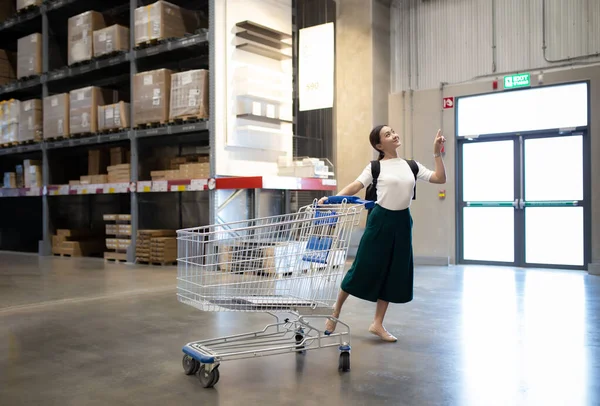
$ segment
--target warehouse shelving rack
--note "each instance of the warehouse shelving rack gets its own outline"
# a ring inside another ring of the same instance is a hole
[[[208,222],[218,222],[219,214],[236,196],[246,194],[248,216],[258,216],[261,190],[274,191],[282,195],[282,212],[290,212],[290,191],[330,191],[336,188],[335,180],[327,179],[284,178],[275,176],[213,177],[206,179],[163,181],[147,181],[140,179],[138,171],[143,150],[153,146],[178,145],[181,152],[183,145],[200,145],[210,156],[210,173],[215,174],[215,130],[213,121],[207,120],[183,124],[144,129],[130,129],[119,132],[49,141],[0,149],[0,160],[18,157],[41,157],[43,188],[0,189],[0,198],[41,198],[42,214],[41,240],[37,251],[42,255],[51,255],[52,217],[49,203],[57,196],[88,195],[129,195],[129,209],[131,213],[132,243],[127,256],[129,262],[134,262],[137,231],[139,227],[140,197],[154,193],[172,193],[178,196],[179,217],[181,218],[181,196],[184,192],[207,193]],[[213,113],[215,105],[214,78],[214,31],[209,28],[186,37],[161,43],[141,49],[134,48],[134,11],[137,7],[155,2],[148,0],[59,0],[45,2],[39,7],[0,24],[0,36],[3,42],[16,44],[18,38],[41,30],[43,41],[42,51],[43,72],[40,76],[0,86],[0,99],[18,98],[16,99],[40,98],[90,85],[103,86],[119,86],[123,93],[133,95],[133,75],[140,71],[176,66],[184,69],[209,68],[209,110]],[[129,183],[76,186],[52,183],[51,169],[52,155],[58,151],[84,151],[91,146],[126,145],[130,150],[131,178]],[[68,18],[89,10],[94,10],[109,14],[117,20],[129,17],[121,23],[130,27],[130,47],[128,52],[72,67],[66,66],[66,29]],[[195,1],[187,0],[169,0],[175,4],[192,9],[204,9],[208,14],[209,27],[214,27],[214,0]],[[220,190],[234,191],[219,207],[216,193]],[[60,59],[61,48],[52,43],[56,39],[63,42],[62,64],[55,62]]]

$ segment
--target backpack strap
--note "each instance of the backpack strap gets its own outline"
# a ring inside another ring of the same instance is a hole
[[[410,167],[413,173],[415,181],[415,184],[413,192],[413,199],[411,200],[416,200],[416,185],[419,168],[417,164],[414,160],[410,159],[411,160],[406,160],[406,161]]]
[[[379,174],[380,174],[380,161],[378,160],[373,160],[375,161],[371,161],[371,171],[372,177],[373,179],[372,184],[376,187]]]

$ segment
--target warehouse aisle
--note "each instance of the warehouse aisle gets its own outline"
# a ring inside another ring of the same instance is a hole
[[[458,405],[555,404],[584,405],[600,403],[600,279],[583,273],[482,267],[419,268],[416,272],[415,301],[408,305],[391,307],[387,327],[400,341],[394,345],[380,342],[366,332],[375,306],[350,298],[343,317],[353,328],[352,372],[344,374],[337,372],[337,351],[331,350],[240,361],[221,365],[221,380],[214,390],[201,389],[196,378],[184,376],[181,365],[181,348],[187,341],[255,329],[270,321],[264,314],[204,313],[178,303],[175,294],[175,268],[116,265],[93,259],[41,258],[34,256],[2,253],[0,257],[0,405],[40,404],[49,405],[157,405],[190,404],[218,405],[378,405]]]

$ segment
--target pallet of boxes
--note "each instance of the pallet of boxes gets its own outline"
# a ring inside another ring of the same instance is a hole
[[[162,265],[172,265],[176,263],[177,259],[177,242],[175,230],[139,230],[137,235],[136,256],[136,262],[143,264]]]
[[[104,241],[88,229],[58,229],[55,235],[52,236],[52,251],[55,256],[78,257],[100,256],[104,250]]]
[[[107,251],[104,252],[104,257],[106,261],[125,262],[127,261],[127,250],[131,244],[131,214],[107,214],[102,217],[106,223],[106,247]]]

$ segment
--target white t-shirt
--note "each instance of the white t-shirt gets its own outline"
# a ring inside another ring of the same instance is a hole
[[[408,163],[402,157],[380,161],[380,172],[377,184],[377,204],[389,210],[403,210],[410,207],[414,189],[415,181],[413,173]],[[373,179],[371,171],[371,163],[369,163],[357,180],[362,183],[365,188],[371,184]],[[416,179],[428,182],[434,172],[416,161],[419,169]]]

